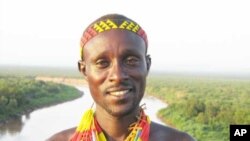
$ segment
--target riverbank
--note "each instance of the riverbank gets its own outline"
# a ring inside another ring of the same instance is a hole
[[[166,108],[160,110],[159,114],[162,120],[175,127],[183,131],[187,132],[198,140],[211,141],[225,141],[229,140],[229,124],[233,123],[238,124],[250,123],[250,118],[245,118],[250,116],[250,107],[249,103],[250,95],[249,96],[250,88],[250,81],[245,79],[230,79],[203,77],[183,77],[161,76],[155,76],[150,78],[149,77],[147,92],[154,95],[158,97],[170,105]]]
[[[49,82],[39,81],[36,80],[32,77],[0,76],[0,83],[1,84],[0,91],[0,126],[9,122],[16,119],[20,118],[22,115],[27,114],[35,110],[65,102],[73,100],[82,96],[84,94],[75,87],[61,84],[57,84]]]

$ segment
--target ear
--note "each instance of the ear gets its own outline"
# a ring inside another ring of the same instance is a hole
[[[147,71],[149,72],[151,65],[151,59],[150,55],[147,55],[146,58]]]
[[[84,60],[79,60],[78,63],[78,69],[85,77],[86,79],[86,65]]]

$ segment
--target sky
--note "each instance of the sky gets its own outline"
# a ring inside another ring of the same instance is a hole
[[[104,14],[115,13],[123,14],[139,23],[147,33],[149,42],[149,48],[148,52],[152,58],[152,63],[151,70],[162,71],[212,72],[227,72],[250,73],[250,2],[239,0],[153,0],[84,0],[0,0],[0,65],[17,65],[65,67],[76,67],[76,62],[80,59],[79,48],[79,42],[83,31],[90,23]]]

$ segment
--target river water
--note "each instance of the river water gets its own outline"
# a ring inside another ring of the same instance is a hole
[[[68,102],[45,108],[37,110],[29,114],[21,116],[21,118],[11,122],[0,128],[0,141],[43,141],[53,134],[64,129],[70,128],[76,126],[80,120],[84,111],[89,108],[90,108],[93,102],[91,96],[87,87],[76,87],[84,92],[84,96],[75,100]],[[152,120],[161,124],[164,124],[157,118],[156,114],[158,110],[167,106],[166,104],[155,98],[151,97],[144,97],[141,103],[146,103],[146,108],[145,112],[149,115]]]

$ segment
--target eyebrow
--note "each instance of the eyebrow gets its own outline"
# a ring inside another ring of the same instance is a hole
[[[100,54],[99,52],[98,55],[91,56],[93,57],[89,60],[93,61],[96,61],[98,59],[110,54],[110,51],[106,50],[104,52],[103,50]]]
[[[141,54],[141,50],[135,47],[131,47],[133,48],[129,48],[124,51],[126,53],[131,53],[141,55],[143,55],[147,53],[145,52],[144,52]]]

